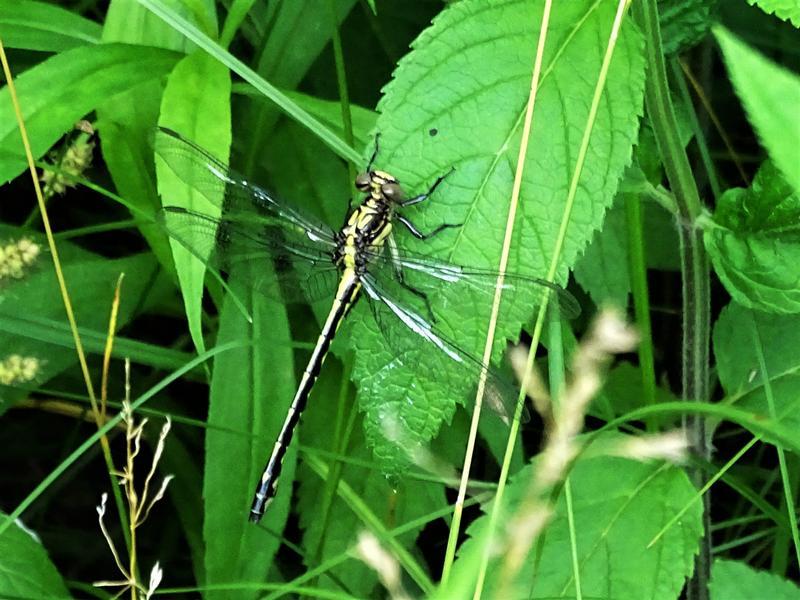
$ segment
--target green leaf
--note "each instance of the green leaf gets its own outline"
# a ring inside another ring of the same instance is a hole
[[[297,1],[278,4],[258,62],[257,73],[275,85],[290,89],[295,88],[305,75],[310,67],[330,41],[334,26],[340,25],[351,11],[356,2],[352,0],[340,0],[334,3],[337,21],[333,23],[329,7],[314,0],[297,0]]]
[[[800,197],[786,182],[781,174],[767,161],[758,172],[750,189],[735,188],[725,191],[714,214],[714,223],[704,231],[704,241],[716,272],[732,297],[742,305],[766,312],[787,313],[800,312],[800,272],[797,267],[800,257]]]
[[[106,331],[116,282],[121,273],[125,273],[118,322],[120,326],[129,321],[151,285],[157,266],[150,255],[137,255],[122,259],[112,260],[85,251],[72,244],[61,242],[58,247],[65,279],[78,325],[83,328]],[[50,256],[45,252],[46,244],[43,236],[20,231],[10,227],[2,227],[0,237],[4,246],[25,236],[39,246],[41,253],[29,272],[20,279],[0,282],[0,319],[10,322],[31,318],[38,319],[51,319],[65,324],[66,318]],[[67,349],[63,344],[62,332],[50,329],[23,328],[21,336],[4,327],[0,334],[1,361],[12,355],[34,358],[39,364],[35,378],[24,381],[14,381],[14,388],[0,388],[0,414],[6,411],[13,402],[44,382],[78,362],[71,337]]]
[[[624,206],[621,201],[616,203],[607,214],[601,230],[597,232],[584,254],[575,266],[574,273],[576,281],[587,291],[596,305],[600,306],[609,303],[623,309],[627,307],[630,291],[628,246],[626,218]]]
[[[478,268],[498,268],[524,112],[528,96],[542,2],[490,2],[467,0],[449,5],[413,44],[413,51],[402,60],[378,108],[381,148],[375,164],[399,177],[409,195],[425,191],[438,176],[456,168],[428,202],[405,213],[425,232],[442,223],[464,224],[423,243],[412,243],[402,227],[396,228],[398,243],[455,263]],[[552,16],[508,270],[541,277],[546,275],[565,204],[570,179],[617,3],[580,1],[566,4]],[[398,437],[412,443],[427,443],[452,415],[457,401],[463,400],[475,381],[466,380],[441,353],[416,338],[409,343],[427,352],[406,359],[387,349],[386,340],[367,318],[355,326],[352,346],[357,349],[354,379],[358,384],[368,440],[385,470],[398,474],[405,465],[405,452],[386,440],[383,431],[386,414],[393,415],[404,430]],[[641,112],[644,73],[640,37],[629,25],[621,30],[598,113],[558,268],[557,280],[564,283],[567,273],[602,222],[631,154]],[[438,325],[463,348],[481,356],[491,307],[475,305],[470,297],[449,297],[446,288],[431,298]],[[506,314],[497,325],[495,359],[533,314],[532,299],[507,295],[503,299]],[[421,384],[418,376],[421,367],[451,385]]]
[[[724,28],[716,27],[714,31],[723,53],[733,85],[743,104],[750,122],[756,131],[762,144],[776,165],[783,173],[796,192],[800,194],[800,170],[798,164],[800,141],[800,119],[796,118],[796,107],[800,105],[800,78],[752,49]]]
[[[691,573],[702,530],[701,503],[696,502],[695,490],[681,469],[662,464],[645,464],[618,458],[600,456],[579,459],[570,473],[575,541],[583,596],[619,600],[649,598],[666,600],[678,597],[686,577]],[[556,502],[555,513],[535,547],[523,561],[517,581],[525,593],[535,598],[574,597],[576,593],[571,566],[570,534],[565,496],[562,490]],[[530,489],[535,463],[514,477],[506,492],[507,518],[511,518]],[[483,542],[488,519],[486,514],[467,529],[470,538],[459,551],[460,556],[471,552],[476,539]],[[693,504],[679,522],[666,530],[653,547],[646,547],[674,515],[689,503]],[[485,590],[488,597],[496,587],[499,570],[490,569]],[[459,570],[460,557],[455,570]]]
[[[98,24],[75,13],[52,4],[30,0],[19,0],[17,1],[0,3],[0,29],[3,33],[3,43],[5,47],[48,52],[59,52],[76,47],[99,43],[101,29]]]
[[[40,157],[66,132],[71,129],[76,121],[116,94],[162,76],[172,68],[178,57],[172,52],[155,48],[117,44],[103,44],[75,48],[54,56],[18,76],[15,83],[34,157]],[[0,184],[8,181],[27,168],[7,86],[0,90]]]
[[[252,85],[260,92],[270,99],[283,111],[289,116],[313,131],[330,147],[341,156],[348,158],[353,156],[354,151],[315,119],[306,113],[290,100],[274,86],[241,61],[223,48],[214,40],[179,13],[162,1],[158,0],[138,0],[141,4],[170,24],[205,51],[212,57],[229,68],[233,72]]]
[[[161,205],[157,192],[152,143],[152,133],[158,121],[161,99],[166,81],[159,79],[143,83],[128,91],[114,96],[113,101],[104,103],[97,108],[98,126],[102,140],[101,146],[105,163],[110,173],[118,194],[139,211],[133,215],[139,219],[143,215],[153,216]],[[183,53],[189,45],[181,35],[133,0],[111,0],[103,26],[103,41],[108,42],[120,42],[166,48]],[[168,240],[164,232],[155,225],[140,225],[140,231],[164,268],[174,274],[174,266]]]
[[[8,598],[71,598],[63,580],[35,533],[26,528],[18,521],[0,535],[0,596]],[[7,521],[10,517],[0,513],[0,522]]]
[[[371,453],[357,423],[348,444],[342,478],[361,498],[368,507],[391,506],[393,524],[400,526],[447,505],[442,484],[410,478],[393,488],[380,471],[369,465]],[[326,521],[322,504],[326,484],[308,465],[302,465],[297,473],[300,481],[298,511],[300,515],[300,524],[304,531],[304,546],[308,552],[305,563],[310,567],[340,555],[356,544],[359,531],[364,529],[364,525],[350,507],[334,492],[332,505]],[[303,419],[302,435],[314,448],[334,450],[334,416],[340,390],[341,371],[333,369],[326,361],[326,373],[315,386],[314,397]],[[369,598],[377,581],[375,571],[359,561],[351,561],[330,571],[329,576],[320,579],[320,586],[338,590],[343,583],[352,595]],[[422,528],[421,523],[398,538],[398,542],[407,548],[412,548]],[[356,410],[350,403],[345,412],[345,420],[349,410]],[[333,462],[325,456],[326,462]]]
[[[294,91],[286,90],[282,92],[300,107],[318,120],[337,134],[343,136],[344,132],[342,124],[341,102],[326,100]],[[351,103],[350,108],[354,136],[356,145],[365,146],[371,143],[370,132],[374,127],[378,115],[373,111]],[[232,90],[236,94],[242,94],[267,105],[268,100],[249,84],[234,84]],[[275,140],[271,139],[267,147],[281,146]],[[329,162],[335,159],[335,155],[329,152],[327,160]],[[318,138],[306,130],[306,136],[312,135],[318,143]],[[264,166],[268,166],[270,161],[263,160]],[[302,144],[296,144],[300,150]]]
[[[225,67],[203,52],[196,52],[183,59],[170,75],[162,100],[159,124],[171,128],[205,148],[224,162],[228,159],[231,141],[230,96],[230,75]],[[170,240],[186,311],[190,332],[196,348],[201,352],[205,349],[201,323],[205,270],[205,264],[176,240]],[[219,216],[219,208],[214,206],[209,199],[175,175],[160,157],[156,162],[158,189],[164,205],[178,206],[199,211],[212,216]]]
[[[663,49],[666,54],[678,54],[690,48],[698,43],[707,35],[717,18],[719,0],[658,0],[658,7]]]
[[[742,562],[717,559],[713,565],[710,586],[711,600],[752,600],[758,598],[768,598],[772,600],[796,600],[800,595],[800,588],[794,583],[769,572],[759,571]]]
[[[747,0],[750,5],[756,5],[768,14],[774,15],[779,18],[790,22],[796,27],[800,27],[800,1],[796,0]]]
[[[777,315],[752,311],[733,302],[724,309],[714,326],[713,345],[720,381],[727,396],[737,402],[736,407],[763,415],[768,420],[770,413],[764,387],[764,376],[759,367],[757,344],[761,345],[771,389],[776,414],[782,425],[794,428],[800,427],[800,412],[797,407],[800,396],[800,315]],[[758,332],[759,342],[754,335],[754,322]]]
[[[290,335],[285,307],[248,291],[244,280],[255,273],[233,272],[233,288],[238,297],[246,299],[246,306],[253,316],[253,324],[247,322],[229,294],[223,306],[217,345],[232,341],[251,340],[251,345],[221,354],[215,358],[210,397],[203,496],[205,509],[204,531],[206,584],[211,585],[246,581],[257,583],[266,581],[270,564],[280,545],[280,538],[272,532],[282,531],[289,513],[296,451],[291,450],[284,461],[282,476],[283,481],[260,526],[247,522],[252,495],[286,414],[280,407],[288,406],[295,389],[293,351],[286,343]],[[238,591],[236,598],[256,598],[262,594],[256,589]],[[230,598],[230,591],[206,592],[207,598]],[[261,269],[270,269],[266,263]]]
[[[645,406],[645,393],[643,388],[642,377],[639,367],[626,362],[621,362],[608,372],[603,388],[599,396],[591,405],[590,412],[598,417],[608,419],[610,415],[600,410],[595,410],[603,402],[614,411],[612,416],[618,416]],[[656,399],[657,403],[677,401],[675,396],[663,388],[656,387]]]
[[[355,4],[354,0],[338,0],[332,3],[321,4],[316,0],[295,0],[291,2],[284,2],[269,4],[275,11],[268,17],[259,21],[271,25],[267,31],[261,31],[250,37],[257,39],[257,45],[262,46],[256,70],[259,75],[272,84],[283,89],[286,96],[292,99],[292,95],[285,90],[295,89],[329,43],[335,26],[340,26]],[[247,130],[242,132],[245,142],[243,170],[248,176],[253,174],[256,162],[262,157],[263,147],[272,145],[275,126],[281,116],[279,106],[272,102],[262,93],[257,93],[259,100],[252,100],[246,111]],[[336,24],[331,17],[331,5],[336,9]],[[339,134],[339,139],[345,139],[344,135]]]

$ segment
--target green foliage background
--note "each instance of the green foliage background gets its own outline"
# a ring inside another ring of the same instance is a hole
[[[553,277],[580,300],[583,315],[546,334],[547,358],[538,362],[556,386],[596,311],[610,302],[627,311],[642,335],[641,350],[613,361],[587,420],[586,451],[568,465],[569,485],[554,490],[552,517],[511,582],[488,529],[509,429],[494,421],[482,423],[472,479],[465,532],[446,582],[440,579],[452,516],[454,471],[426,473],[409,459],[408,448],[423,448],[445,466],[463,464],[474,383],[435,352],[396,352],[362,303],[338,336],[286,460],[277,497],[259,527],[247,522],[248,504],[329,305],[284,304],[257,293],[238,277],[229,291],[152,220],[163,203],[213,212],[212,206],[153,157],[152,136],[158,124],[177,130],[288,201],[339,228],[352,195],[352,174],[364,166],[380,131],[378,167],[394,174],[414,194],[454,167],[431,201],[408,211],[423,232],[447,222],[462,225],[424,243],[398,232],[401,247],[479,269],[498,268],[544,0],[375,1],[335,0],[112,0],[107,3],[0,0],[0,28],[34,159],[66,172],[65,152],[90,137],[72,130],[79,118],[93,124],[93,163],[72,174],[76,186],[48,199],[48,213],[95,390],[99,385],[114,287],[124,272],[108,386],[109,414],[116,415],[126,390],[124,360],[131,362],[129,395],[140,418],[149,417],[139,468],[145,476],[163,417],[174,421],[158,471],[175,477],[136,539],[140,582],[157,560],[165,572],[160,591],[177,597],[256,598],[290,595],[335,598],[379,598],[395,591],[353,552],[360,531],[369,530],[398,563],[405,588],[415,597],[471,598],[482,562],[492,554],[482,591],[491,598],[512,590],[520,597],[678,598],[688,579],[699,598],[746,598],[746,590],[770,590],[770,598],[796,597],[800,546],[796,517],[800,283],[800,149],[799,4],[794,0],[643,0],[622,20]],[[0,383],[0,453],[0,598],[111,597],[91,582],[120,578],[99,528],[94,508],[115,483],[102,452],[33,191],[8,85],[0,96]],[[617,6],[613,0],[553,3],[508,270],[542,278],[548,275]],[[601,450],[704,414],[708,446],[681,465],[632,461]],[[431,298],[437,326],[470,352],[481,355],[491,309],[477,297],[442,286]],[[511,476],[497,514],[514,516],[529,492],[546,426],[536,421],[524,429],[509,460]],[[509,342],[530,340],[538,298],[519,294],[503,299],[492,357],[499,370]],[[14,245],[24,236],[41,247],[39,259],[21,278],[2,275]],[[686,373],[711,372],[709,397],[686,399]],[[124,517],[112,499],[105,519],[118,548],[126,548]],[[105,426],[115,464],[123,462],[124,441],[115,419]],[[35,377],[12,379],[10,357],[35,357]],[[250,264],[249,279],[271,277],[271,264]],[[681,325],[700,346],[681,354]],[[694,188],[701,202],[688,220],[684,204]],[[393,438],[386,435],[387,414],[400,425]],[[689,297],[698,314],[679,315]],[[647,11],[659,18],[655,36]]]

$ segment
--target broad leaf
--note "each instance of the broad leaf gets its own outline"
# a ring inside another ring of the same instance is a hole
[[[157,190],[152,148],[152,133],[158,121],[161,99],[166,81],[161,78],[141,84],[128,91],[114,96],[113,100],[100,105],[97,110],[98,126],[102,140],[103,157],[118,193],[137,211],[132,216],[139,219],[144,215],[153,216],[160,206]],[[188,45],[183,36],[145,9],[135,0],[111,0],[103,26],[103,42],[119,42],[170,49],[183,53]],[[157,225],[141,224],[140,230],[163,267],[174,274],[171,250],[166,235]]]
[[[236,272],[233,290],[243,300],[254,321],[249,324],[228,294],[221,315],[217,344],[238,340],[250,340],[252,344],[215,357],[211,386],[203,492],[205,514],[204,523],[206,585],[265,581],[271,562],[281,543],[273,531],[282,531],[289,512],[294,473],[295,451],[285,457],[277,498],[272,502],[259,527],[247,521],[252,495],[286,414],[284,407],[288,406],[295,389],[293,356],[285,307],[248,291],[246,286],[237,284],[255,273]],[[258,598],[260,594],[256,588],[250,591],[239,590],[237,598]],[[207,598],[230,598],[230,589],[207,593]],[[270,269],[266,263],[261,269]]]
[[[31,0],[16,0],[18,1],[0,3],[0,29],[3,33],[3,43],[5,47],[48,52],[58,52],[81,46],[99,43],[101,29],[98,24],[75,13],[53,4]]]
[[[800,142],[800,120],[796,118],[797,108],[800,104],[800,77],[773,62],[749,47],[737,37],[721,27],[716,27],[715,34],[723,52],[733,85],[743,104],[750,122],[756,131],[763,146],[796,192],[800,194],[800,171],[798,165]]]
[[[685,579],[691,572],[701,533],[701,504],[695,501],[695,491],[683,470],[662,464],[644,464],[624,459],[598,456],[579,460],[570,473],[575,540],[576,562],[580,570],[581,590],[584,597],[638,600],[644,598],[671,600],[678,597]],[[554,515],[535,547],[524,560],[517,581],[520,587],[514,597],[547,598],[574,597],[576,593],[566,500],[563,491],[557,498]],[[516,476],[505,493],[506,518],[511,518],[530,489],[535,463]],[[462,547],[459,554],[467,556],[475,550],[476,541],[486,542],[484,533],[489,517],[484,515],[469,528],[470,539]],[[674,515],[693,503],[680,520],[667,529],[652,547],[647,546]],[[485,591],[497,590],[496,570],[490,569]],[[495,564],[502,566],[502,555]]]
[[[75,122],[116,94],[130,89],[144,82],[159,78],[173,67],[178,57],[175,53],[161,49],[120,44],[102,44],[75,48],[54,56],[18,76],[15,81],[33,154],[37,158],[44,154],[62,135],[73,127]],[[27,168],[8,90],[5,86],[0,92],[0,184],[5,183]]]
[[[8,527],[0,537],[0,596],[7,598],[67,598],[71,597],[61,576],[51,561],[37,536],[23,526],[20,521]],[[0,522],[8,520],[8,516],[0,514]]]
[[[196,52],[183,59],[170,75],[162,101],[159,124],[171,128],[205,148],[222,161],[227,161],[231,142],[230,97],[230,74],[225,67],[203,52]],[[204,288],[205,264],[176,240],[171,240],[172,249],[185,306],[190,331],[194,344],[200,353],[205,349],[201,324],[202,301]],[[212,216],[219,216],[219,211],[210,200],[178,177],[161,159],[157,158],[158,189],[163,205],[178,206],[199,211]]]
[[[629,260],[626,217],[623,197],[618,195],[618,199],[606,216],[602,229],[597,232],[583,255],[577,263],[574,270],[575,279],[589,294],[596,305],[611,304],[624,310],[627,306],[630,291]]]
[[[733,298],[742,305],[766,312],[787,313],[800,312],[800,211],[800,196],[786,182],[779,171],[768,162],[760,169],[751,187],[747,189],[737,188],[727,190],[721,198],[714,214],[714,223],[704,231],[704,241],[716,272]]]
[[[768,419],[771,415],[764,384],[765,375],[769,382],[776,416],[784,426],[796,428],[800,426],[800,412],[797,407],[800,400],[800,315],[773,315],[750,310],[732,302],[722,312],[714,327],[713,345],[720,381],[729,399],[736,402],[736,407],[753,411]],[[767,372],[763,373],[760,367],[757,350],[760,346]]]
[[[800,597],[800,588],[793,582],[782,578],[772,573],[756,570],[742,562],[717,559],[713,564],[711,581],[709,587],[711,600],[753,600],[757,598],[768,598],[772,600],[794,600]]]
[[[401,225],[395,229],[399,244],[469,267],[494,269],[498,267],[543,1],[490,2],[467,0],[448,6],[413,44],[413,51],[401,61],[379,107],[380,152],[375,165],[398,176],[409,194],[424,192],[436,177],[456,168],[428,202],[405,213],[424,232],[442,223],[464,224],[424,243],[412,243]],[[508,270],[540,277],[545,276],[554,247],[579,146],[617,3],[580,1],[559,4],[552,16]],[[451,387],[417,383],[421,365],[430,373],[453,374],[452,366],[436,349],[420,340],[409,341],[423,352],[405,360],[393,352],[368,318],[356,325],[352,343],[357,351],[354,380],[358,383],[368,439],[385,469],[396,473],[403,468],[405,452],[386,440],[384,426],[388,414],[404,429],[398,437],[411,444],[428,442],[453,414],[456,402],[463,399],[474,382],[461,378]],[[642,109],[643,69],[640,38],[629,21],[622,29],[599,108],[556,276],[561,283],[599,225],[612,201],[625,166],[629,163]],[[481,355],[491,307],[474,305],[469,296],[449,297],[445,287],[431,299],[439,327],[464,348]],[[494,357],[498,357],[507,339],[514,339],[533,313],[532,298],[504,297],[505,316],[498,324]]]

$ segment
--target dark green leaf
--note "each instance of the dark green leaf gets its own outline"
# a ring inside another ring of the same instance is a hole
[[[727,396],[736,402],[736,407],[770,417],[770,411],[764,386],[765,374],[770,383],[776,417],[786,426],[800,427],[800,413],[796,407],[800,396],[800,315],[779,315],[762,313],[750,310],[732,302],[722,312],[714,327],[713,345],[720,381]],[[767,370],[766,374],[760,370],[757,350],[760,346]]]
[[[0,596],[7,598],[71,598],[62,578],[35,533],[25,528],[20,521],[9,527],[0,537]],[[9,517],[0,513],[0,522],[6,521]]]
[[[285,308],[260,296],[247,295],[246,287],[236,283],[249,274],[235,273],[234,289],[253,316],[252,324],[248,323],[228,294],[221,313],[218,344],[236,340],[250,340],[252,345],[219,355],[214,362],[206,440],[206,457],[203,497],[205,505],[204,525],[206,585],[244,581],[261,582],[266,580],[269,566],[280,544],[280,538],[273,533],[282,531],[289,512],[296,454],[293,449],[285,459],[277,496],[258,527],[247,521],[253,492],[284,419],[295,388],[292,347],[285,345],[290,336]],[[237,598],[254,598],[260,595],[257,589],[238,592]],[[208,598],[230,598],[230,591],[207,592]]]
[[[114,96],[113,101],[104,103],[97,108],[98,125],[102,139],[103,156],[119,195],[140,211],[135,217],[155,214],[161,204],[158,198],[152,148],[152,133],[158,121],[161,100],[165,83],[162,78],[144,83],[128,91]],[[189,46],[181,35],[133,0],[111,0],[103,28],[103,41],[118,42],[160,47],[182,52]],[[140,230],[163,267],[174,273],[172,255],[168,241],[163,231],[155,225],[141,225]]]
[[[363,461],[363,464],[344,464],[342,478],[370,507],[385,507],[391,514],[391,523],[400,526],[446,505],[442,484],[407,478],[394,489],[381,471],[368,465],[371,453],[366,445],[361,425],[357,423],[347,447],[345,461]],[[356,544],[359,531],[365,527],[353,511],[334,491],[333,502],[326,521],[323,514],[323,503],[325,484],[308,466],[302,466],[298,474],[301,484],[299,491],[299,506],[304,534],[304,546],[309,552],[306,562],[309,567],[342,554]],[[341,385],[339,379],[330,375],[341,372],[328,368],[328,376],[315,386],[313,402],[304,417],[302,435],[307,444],[323,450],[335,450],[334,434],[335,412]],[[323,578],[320,584],[337,589],[341,582],[345,584],[350,593],[360,597],[368,597],[377,583],[375,571],[359,561],[346,563],[330,572],[336,580]],[[411,549],[422,528],[421,523],[398,539],[402,545]],[[348,403],[347,411],[358,409]],[[326,462],[333,462],[325,455]],[[343,421],[348,420],[346,411]]]
[[[99,43],[101,30],[100,25],[56,5],[32,0],[15,0],[17,1],[0,3],[0,29],[3,33],[3,43],[5,47],[50,52],[60,52],[71,48]]]
[[[157,266],[150,255],[138,255],[123,259],[111,260],[84,251],[69,243],[61,243],[59,246],[64,275],[78,325],[91,330],[106,331],[115,287],[120,274],[125,273],[118,323],[122,326],[131,319],[151,285]],[[66,323],[66,316],[50,257],[45,250],[46,246],[43,237],[26,233],[25,237],[32,240],[39,246],[41,253],[31,269],[20,278],[0,282],[0,315],[11,322],[29,317],[51,319]],[[30,390],[77,362],[77,355],[71,342],[68,348],[63,347],[63,331],[45,330],[38,337],[31,337],[32,331],[17,335],[0,331],[0,348],[4,348],[2,361],[13,355],[34,358],[39,364],[35,377],[26,381],[20,380],[13,381],[14,387],[0,389],[0,413],[8,409],[10,404]],[[24,234],[11,228],[3,228],[0,232],[5,246],[22,238]]]
[[[663,50],[667,54],[677,54],[692,47],[701,41],[709,32],[716,19],[719,0],[658,0],[658,6]]]
[[[781,174],[769,163],[765,163],[757,175],[750,189],[734,188],[724,193],[714,215],[714,223],[705,230],[704,240],[715,270],[733,298],[742,305],[767,312],[788,313],[800,313],[800,273],[797,266],[800,261],[800,196],[786,183]]]
[[[175,53],[155,48],[117,44],[106,44],[74,48],[52,57],[18,76],[16,80],[16,87],[34,158],[40,157],[66,132],[72,128],[75,122],[113,96],[145,82],[161,77],[172,68],[178,57]],[[0,183],[4,183],[27,168],[7,86],[0,90]]]

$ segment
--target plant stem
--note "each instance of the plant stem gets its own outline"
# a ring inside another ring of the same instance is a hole
[[[645,94],[646,108],[655,134],[664,168],[677,205],[680,241],[683,300],[682,325],[682,396],[684,401],[707,402],[709,391],[709,354],[710,320],[709,264],[702,240],[702,232],[693,226],[703,211],[695,181],[680,138],[667,80],[659,26],[656,0],[642,0],[633,4],[634,16],[645,37],[645,56],[648,72]],[[694,576],[687,589],[687,599],[692,600],[705,600],[709,598],[708,585],[710,574],[711,548],[708,496],[704,496],[704,536],[695,566]],[[710,456],[703,418],[687,417],[686,426],[694,451],[704,459]],[[696,486],[701,489],[706,477],[700,469],[690,469],[690,476]]]
[[[623,198],[625,204],[629,257],[629,276],[631,284],[637,328],[641,337],[638,352],[643,390],[643,404],[651,407],[656,401],[656,387],[653,344],[650,315],[649,295],[640,199],[639,195],[624,193]],[[650,431],[655,431],[657,422],[653,419],[648,419],[646,428]]]

